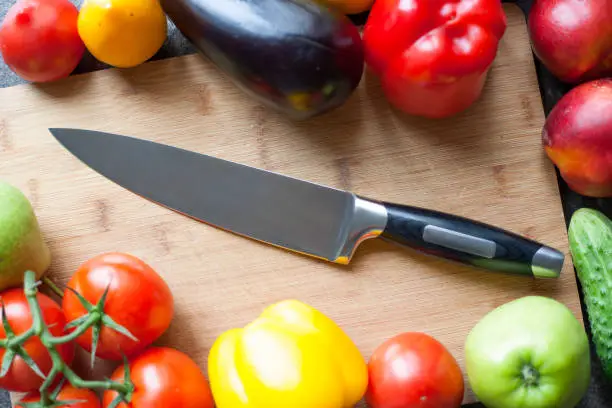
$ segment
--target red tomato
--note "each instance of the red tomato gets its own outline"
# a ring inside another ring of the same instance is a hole
[[[32,325],[32,318],[27,300],[22,289],[16,288],[0,293],[0,297],[4,304],[8,322],[14,334],[18,335],[28,330]],[[44,381],[25,363],[21,357],[16,356],[8,372],[0,381],[0,388],[15,392],[28,392],[38,389]],[[59,305],[44,294],[38,293],[37,298],[42,312],[43,318],[53,336],[60,336],[66,334],[64,328],[67,323]],[[43,345],[38,337],[34,336],[27,340],[23,346],[28,355],[34,360],[39,368],[44,374],[48,374],[52,366],[52,361],[47,349]],[[74,357],[74,343],[70,342],[57,346],[57,350],[67,364],[71,364]],[[0,338],[5,339],[6,335],[4,327],[0,324]],[[1,362],[6,352],[4,348],[0,348],[0,360]]]
[[[135,341],[113,329],[103,326],[101,331],[96,354],[100,358],[112,360],[122,359],[124,354],[129,357],[143,350],[162,335],[169,326],[174,314],[173,296],[165,281],[147,264],[132,255],[120,253],[105,253],[88,260],[73,275],[67,285],[79,293],[92,304],[96,305],[108,286],[109,290],[104,307],[104,313],[135,336],[139,341]],[[86,314],[86,311],[74,293],[66,289],[63,300],[63,310],[68,321],[72,321]],[[92,328],[76,339],[79,345],[89,351],[92,351]]]
[[[48,82],[68,76],[77,67],[86,47],[78,34],[77,27],[78,9],[68,0],[18,0],[9,10],[0,28],[0,52],[9,68],[22,78],[34,82]]]
[[[398,335],[386,341],[375,350],[368,364],[369,374],[369,385],[365,396],[368,403],[372,408],[456,408],[461,406],[464,395],[464,381],[461,369],[452,354],[438,341],[427,334],[414,332],[406,332]]]
[[[208,381],[196,363],[183,353],[174,349],[163,347],[154,347],[148,349],[130,361],[130,376],[134,386],[134,390],[130,404],[120,403],[117,408],[166,408],[170,407],[193,408],[214,408],[214,402]],[[103,395],[103,405],[108,406],[117,395],[114,391],[105,391]],[[110,378],[119,382],[123,380],[124,372],[123,366],[119,366]]]
[[[92,390],[86,389],[78,389],[67,383],[61,388],[61,389],[56,398],[57,401],[64,401],[77,400],[81,402],[65,405],[65,407],[80,408],[101,408],[101,404],[99,398]],[[21,403],[31,403],[40,401],[40,395],[37,391],[27,394],[17,405],[17,407],[21,407]]]

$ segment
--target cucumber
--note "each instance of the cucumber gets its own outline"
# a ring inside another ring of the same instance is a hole
[[[592,209],[584,208],[576,211],[571,218],[568,233],[571,253],[579,280],[582,287],[584,301],[591,328],[593,341],[596,353],[602,364],[603,369],[608,378],[612,378],[612,221],[605,215],[599,211]]]

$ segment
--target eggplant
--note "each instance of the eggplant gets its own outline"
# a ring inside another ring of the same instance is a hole
[[[332,110],[345,103],[360,83],[364,69],[364,53],[362,40],[357,26],[346,16],[312,0],[159,0],[168,17],[182,34],[196,49],[229,77],[237,87],[266,106],[283,113],[294,119],[303,120]]]

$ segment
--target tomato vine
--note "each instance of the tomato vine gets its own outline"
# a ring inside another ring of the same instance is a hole
[[[15,357],[19,356],[37,375],[45,380],[39,388],[40,400],[36,402],[20,403],[23,408],[52,408],[67,405],[78,401],[56,401],[57,394],[63,382],[67,381],[76,388],[83,388],[115,391],[118,395],[107,408],[115,408],[122,402],[130,402],[134,387],[130,378],[129,363],[124,355],[124,377],[122,382],[107,379],[99,381],[83,380],[63,359],[56,346],[71,342],[91,328],[93,332],[92,357],[91,362],[92,366],[95,359],[95,352],[101,328],[104,325],[125,335],[136,341],[138,341],[128,330],[114,321],[103,312],[108,288],[98,302],[94,306],[73,289],[69,288],[77,297],[87,311],[85,315],[68,323],[65,329],[75,329],[65,335],[54,336],[45,322],[37,297],[38,289],[42,282],[35,279],[35,272],[27,271],[24,276],[24,293],[26,297],[32,318],[32,326],[17,336],[13,330],[7,318],[4,303],[0,300],[2,323],[7,338],[0,339],[0,347],[6,350],[0,366],[0,378],[5,376],[9,370]],[[38,337],[43,345],[47,349],[52,361],[52,366],[46,377],[23,347],[25,342],[32,337]],[[51,387],[60,374],[64,376],[56,390],[50,391]]]

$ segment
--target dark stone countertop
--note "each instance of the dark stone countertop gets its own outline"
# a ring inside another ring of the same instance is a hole
[[[592,357],[592,378],[590,389],[581,402],[576,408],[612,408],[612,381],[605,379],[598,360],[593,351],[593,346],[591,343]],[[612,199],[594,199],[583,197],[571,191],[559,177],[559,187],[567,224],[574,211],[582,207],[596,208],[612,217]],[[170,21],[168,27],[169,31],[167,40],[161,49],[151,60],[155,60],[194,53],[195,49],[176,29]],[[541,87],[543,103],[547,114],[557,101],[568,89],[551,76],[536,60]],[[15,75],[0,58],[0,87],[7,87],[25,83],[22,79]],[[76,69],[74,73],[80,73],[109,68],[86,53],[82,61]],[[0,20],[2,20],[8,9],[16,0],[0,0]],[[0,389],[0,408],[12,408],[8,394]],[[516,0],[519,6],[527,13],[533,0]],[[586,312],[583,305],[583,313],[589,338],[591,338]],[[362,23],[366,16],[362,15],[353,17],[357,23]],[[472,404],[468,408],[482,408],[482,404]],[[71,0],[75,5],[80,6],[83,0]]]

